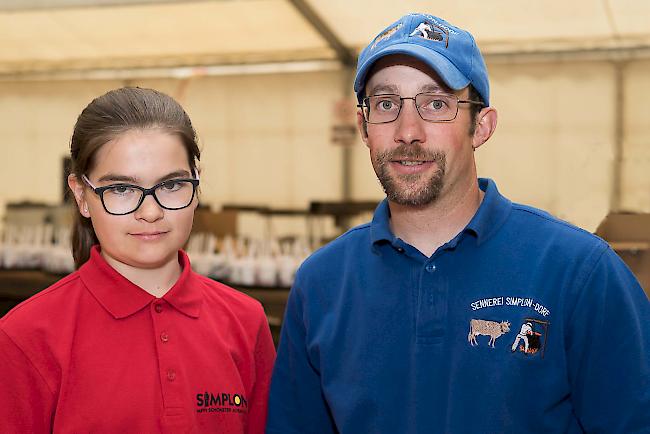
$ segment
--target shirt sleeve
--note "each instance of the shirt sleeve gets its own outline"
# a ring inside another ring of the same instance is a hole
[[[571,397],[577,417],[586,432],[621,433],[650,432],[650,302],[633,275],[624,263],[611,249],[607,248],[597,261],[595,267],[587,276],[577,297],[575,307],[567,325],[566,347],[571,387]]]
[[[55,397],[44,379],[25,354],[4,331],[0,328],[0,372],[2,376],[2,382],[0,388],[0,423],[2,432],[43,434],[52,432],[52,423],[55,404]]]
[[[282,328],[277,358],[272,377],[269,405],[269,414],[266,434],[324,434],[336,432],[321,386],[321,379],[319,370],[310,360],[306,342],[306,334],[303,302],[298,284],[295,284],[289,296]]]
[[[266,317],[262,310],[254,353],[255,361],[255,382],[250,400],[251,404],[249,411],[249,422],[247,432],[249,434],[263,434],[265,427],[267,417],[268,399],[271,375],[275,358],[275,349],[269,326]]]

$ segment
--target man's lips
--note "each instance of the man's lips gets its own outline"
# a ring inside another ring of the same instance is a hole
[[[399,159],[395,159],[390,161],[390,165],[399,173],[416,173],[421,172],[427,170],[432,167],[435,163],[435,161],[429,160],[421,160]]]

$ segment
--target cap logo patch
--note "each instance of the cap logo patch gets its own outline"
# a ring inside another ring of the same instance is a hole
[[[418,37],[438,42],[442,42],[445,44],[445,48],[448,48],[449,36],[449,32],[444,28],[435,24],[425,21],[422,22],[411,32],[410,37]]]
[[[377,36],[370,49],[374,49],[380,42],[389,38],[402,27],[402,23],[399,24],[386,30],[378,36]]]

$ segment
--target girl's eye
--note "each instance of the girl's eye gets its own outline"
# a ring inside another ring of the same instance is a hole
[[[135,190],[130,186],[126,185],[116,185],[107,190],[109,193],[117,195],[122,195],[122,196],[126,195],[133,194]]]
[[[172,180],[168,181],[166,181],[162,184],[160,188],[163,190],[168,191],[175,191],[179,189],[181,184],[180,182]]]

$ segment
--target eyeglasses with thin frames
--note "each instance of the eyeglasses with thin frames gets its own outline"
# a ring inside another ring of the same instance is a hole
[[[424,120],[430,122],[451,122],[457,117],[459,104],[473,104],[483,106],[486,105],[480,101],[468,100],[461,100],[456,95],[448,94],[423,92],[425,93],[419,93],[413,97],[404,97],[394,94],[384,94],[374,95],[363,98],[362,103],[356,106],[362,109],[364,119],[371,124],[379,124],[393,122],[398,118],[402,108],[404,100],[413,100],[417,111],[420,117]]]
[[[152,195],[159,206],[167,210],[177,210],[186,208],[191,204],[199,184],[198,176],[194,178],[171,179],[163,181],[150,188],[145,188],[133,184],[121,183],[98,187],[94,186],[85,174],[81,177],[100,199],[106,212],[112,215],[125,215],[135,212],[142,204],[147,195]]]

